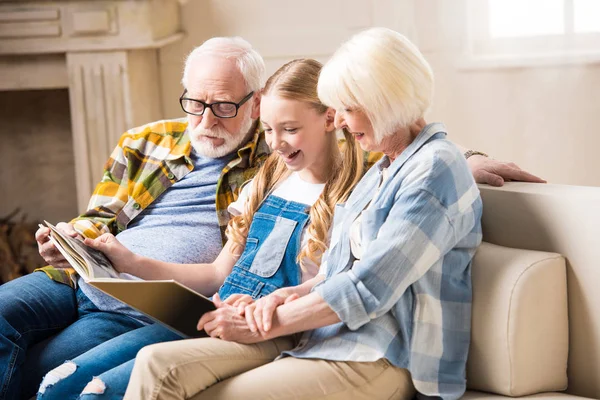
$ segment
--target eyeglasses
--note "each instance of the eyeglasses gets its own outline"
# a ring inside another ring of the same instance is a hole
[[[212,112],[216,117],[223,118],[233,118],[237,116],[238,110],[241,106],[251,98],[255,91],[251,92],[242,99],[239,103],[229,102],[222,102],[206,103],[202,101],[185,97],[187,90],[184,90],[179,100],[183,111],[191,115],[202,116],[206,109],[210,108]]]

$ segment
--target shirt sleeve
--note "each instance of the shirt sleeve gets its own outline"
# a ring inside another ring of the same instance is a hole
[[[241,215],[244,211],[245,206],[250,196],[250,192],[251,184],[252,180],[247,180],[243,185],[237,200],[233,202],[229,205],[227,209],[229,213],[233,216],[237,216]]]
[[[127,137],[127,132],[121,138],[118,144],[113,151],[109,159],[105,165],[102,179],[95,188],[88,205],[87,211],[70,221],[74,225],[74,229],[86,237],[94,238],[108,232],[118,234],[117,229],[116,218],[126,203],[128,198],[128,193],[127,186],[129,183],[127,166],[128,162],[123,149],[123,144]]]
[[[357,260],[349,270],[333,276],[314,288],[348,327],[354,330],[389,311],[405,292],[409,286],[420,278],[430,269],[441,261],[444,255],[456,245],[457,239],[447,209],[430,193],[421,189],[416,189],[408,193],[400,193],[379,230],[375,239],[367,244],[361,260]]]

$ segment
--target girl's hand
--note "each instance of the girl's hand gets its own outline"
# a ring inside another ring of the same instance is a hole
[[[86,238],[83,244],[102,252],[107,256],[116,270],[121,273],[123,272],[135,275],[136,255],[120,243],[116,237],[109,233],[105,233],[95,239]]]
[[[250,295],[244,294],[233,294],[227,298],[223,303],[224,303],[236,308],[239,315],[243,316],[245,311],[245,307],[253,303],[254,303],[254,299]]]
[[[200,319],[197,325],[197,330],[204,330],[210,336],[214,338],[246,344],[255,343],[268,339],[258,332],[251,332],[244,317],[238,314],[236,307],[221,301],[218,294],[214,294],[213,300],[217,308],[215,311],[205,313]]]
[[[301,296],[289,290],[290,289],[283,288],[284,289],[279,289],[268,295],[258,300],[253,304],[246,306],[244,314],[249,328],[253,333],[258,332],[264,335],[271,329],[272,325],[273,315],[277,307],[297,299]]]

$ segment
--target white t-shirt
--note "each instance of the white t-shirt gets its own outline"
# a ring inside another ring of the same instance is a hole
[[[293,172],[287,179],[282,182],[273,190],[272,194],[289,201],[293,201],[311,206],[317,201],[326,184],[320,184],[310,183],[302,180],[297,172]],[[228,209],[229,213],[235,216],[242,214],[245,204],[249,197],[252,182],[248,182],[242,189],[237,200],[229,205]],[[302,283],[316,276],[320,267],[309,259],[304,259],[304,265],[305,269],[302,273]],[[301,249],[305,246],[308,241],[307,227],[308,223],[305,226],[301,236]]]

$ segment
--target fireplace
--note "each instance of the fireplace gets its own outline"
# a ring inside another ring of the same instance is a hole
[[[31,222],[47,219],[52,222],[68,220],[84,210],[94,187],[101,177],[102,167],[123,132],[130,128],[162,117],[162,98],[155,93],[160,93],[160,67],[158,61],[158,49],[181,38],[179,19],[179,4],[177,0],[95,0],[33,1],[21,0],[0,3],[0,122],[0,200],[0,220],[18,209],[19,221],[26,217]]]
[[[0,92],[0,144],[1,148],[0,165],[0,185],[4,193],[0,198],[0,217],[4,217],[13,210],[20,209],[27,218],[36,221],[45,219],[57,221],[68,220],[77,214],[77,203],[73,146],[71,134],[68,90],[64,89],[47,90],[7,91]]]

